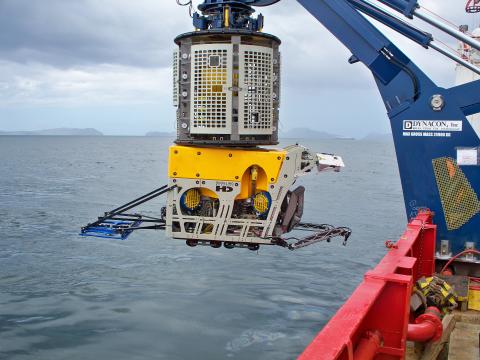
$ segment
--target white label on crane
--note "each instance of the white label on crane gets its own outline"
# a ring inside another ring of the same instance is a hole
[[[457,148],[457,164],[460,165],[466,166],[470,165],[476,166],[474,165],[479,165],[479,159],[480,155],[479,148]]]
[[[403,131],[442,131],[446,132],[455,131],[462,131],[463,127],[463,122],[460,120],[456,121],[448,120],[404,120],[403,125]]]

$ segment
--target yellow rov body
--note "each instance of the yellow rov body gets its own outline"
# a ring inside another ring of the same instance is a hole
[[[169,236],[179,239],[188,239],[187,244],[207,243],[214,246],[225,242],[227,246],[249,246],[254,248],[261,244],[275,244],[274,238],[292,229],[300,220],[303,210],[303,186],[293,191],[289,191],[297,177],[311,171],[318,161],[317,155],[300,146],[291,146],[281,150],[271,150],[256,148],[243,149],[196,147],[173,145],[169,152],[169,186],[177,186],[168,194],[166,218],[166,228]]]

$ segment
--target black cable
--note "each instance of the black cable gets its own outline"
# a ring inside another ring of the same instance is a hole
[[[412,82],[414,93],[412,98],[414,102],[415,101],[419,98],[421,92],[420,89],[420,84],[418,79],[415,73],[407,66],[395,58],[393,54],[385,48],[381,50],[381,52],[385,57],[390,62],[398,67],[408,75],[412,81]]]
[[[153,191],[140,197],[109,212],[105,213],[105,215],[99,218],[94,222],[89,224],[82,228],[82,230],[86,229],[100,225],[103,221],[111,219],[125,212],[142,204],[160,196],[168,192],[177,187],[177,184],[170,187],[166,187],[169,185],[165,185]]]

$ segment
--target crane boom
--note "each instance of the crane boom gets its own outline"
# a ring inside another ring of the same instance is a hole
[[[473,243],[477,249],[480,245],[480,223],[478,194],[480,189],[480,174],[478,166],[464,166],[460,159],[462,149],[479,149],[479,137],[466,117],[480,111],[480,81],[445,89],[438,86],[397,47],[365,18],[348,1],[326,0],[296,0],[351,51],[354,58],[366,65],[372,72],[390,119],[402,184],[407,216],[412,219],[420,208],[431,208],[436,214],[436,222],[439,227],[439,238],[449,250],[442,255],[447,256],[450,252],[457,253]],[[411,17],[418,6],[417,1],[382,0],[381,2]],[[438,242],[437,247],[440,256],[442,243]],[[448,169],[454,169],[447,175]]]

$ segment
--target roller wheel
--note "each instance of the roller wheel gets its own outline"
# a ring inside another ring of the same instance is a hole
[[[229,249],[233,249],[235,247],[235,243],[229,242],[225,242],[224,245],[225,248]]]
[[[186,244],[190,247],[194,247],[198,245],[198,241],[196,240],[188,239],[187,241],[186,239]]]
[[[248,247],[249,250],[254,251],[258,251],[260,246],[259,244],[249,244]]]
[[[222,242],[220,241],[210,241],[210,246],[213,248],[220,248],[222,246]]]

